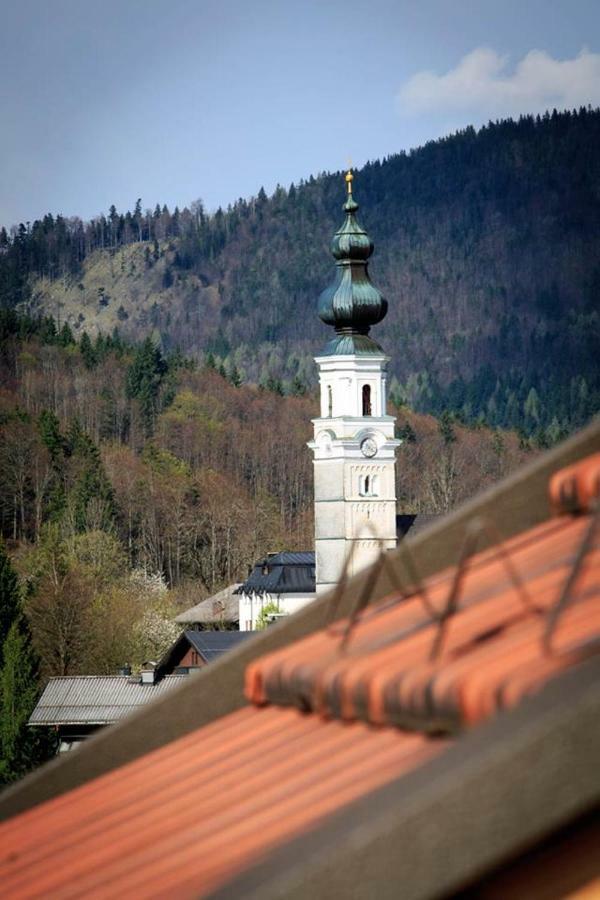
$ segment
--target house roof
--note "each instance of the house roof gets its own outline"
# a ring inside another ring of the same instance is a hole
[[[50,679],[30,717],[28,725],[53,725],[76,724],[105,725],[121,719],[182,683],[185,675],[169,675],[153,684],[144,684],[138,679],[123,675],[93,676],[59,676]]]
[[[203,631],[187,630],[184,634],[188,641],[207,663],[211,662],[219,658],[224,653],[230,650],[247,639],[252,636],[252,632],[236,631]]]
[[[315,551],[296,552],[284,551],[279,553],[270,554],[256,562],[247,580],[236,588],[232,593],[261,594],[314,593],[316,589],[315,568]],[[442,517],[435,514],[408,514],[397,516],[397,532],[399,540],[410,534],[411,538]]]
[[[239,601],[235,593],[240,584],[234,583],[176,616],[175,621],[182,624],[204,624],[237,623],[239,619]]]
[[[161,675],[168,672],[172,672],[182,661],[190,647],[196,651],[205,663],[212,663],[219,659],[227,652],[239,645],[252,636],[254,632],[246,632],[222,630],[209,630],[205,631],[185,630],[164,655],[157,667],[157,673]]]
[[[331,838],[331,822],[337,823],[335,851],[344,850],[357,896],[368,896],[374,886],[363,879],[385,875],[388,895],[396,894],[399,882],[388,879],[409,844],[395,839],[399,821],[412,844],[403,868],[422,873],[405,896],[438,896],[441,884],[430,884],[428,870],[452,869],[455,845],[464,857],[477,830],[497,843],[515,804],[517,814],[500,843],[505,854],[515,847],[513,833],[523,842],[530,818],[539,830],[569,819],[599,797],[593,737],[598,734],[600,621],[600,519],[591,510],[600,493],[600,454],[572,475],[567,491],[560,477],[551,484],[551,498],[559,516],[489,549],[474,553],[481,522],[467,537],[472,546],[455,565],[411,588],[398,588],[372,606],[254,662],[246,671],[247,706],[0,826],[0,877],[8,893],[58,894],[74,888],[79,893],[198,896],[249,896],[249,883],[260,896],[331,896],[347,876],[344,866],[328,867],[330,844],[321,852],[323,834]],[[448,814],[487,793],[508,806],[496,815],[484,808],[449,825]],[[379,830],[375,870],[356,850],[374,822]],[[277,889],[291,864],[299,869],[303,893]],[[257,883],[251,875],[283,852],[288,863]],[[317,893],[307,885],[317,864],[329,878]],[[415,812],[428,806],[438,812],[415,827]],[[545,797],[544,820],[537,808]],[[352,868],[352,857],[360,857],[361,866]],[[440,792],[437,808],[432,789]]]
[[[260,594],[315,593],[315,551],[305,552],[294,552],[284,551],[274,554],[270,554],[256,562],[248,579],[236,589],[236,593]]]

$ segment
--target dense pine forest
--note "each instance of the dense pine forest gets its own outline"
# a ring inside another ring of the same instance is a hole
[[[475,131],[473,127],[410,152],[365,165],[354,182],[362,220],[376,243],[371,275],[389,299],[390,311],[377,333],[393,360],[392,396],[418,411],[439,414],[448,410],[467,422],[484,421],[493,426],[518,428],[545,444],[578,427],[600,408],[598,353],[600,345],[600,110],[584,109],[499,122]],[[139,199],[132,212],[120,213],[114,208],[90,222],[51,216],[0,232],[0,306],[51,315],[78,337],[118,331],[132,341],[151,335],[167,353],[176,348],[200,361],[207,354],[248,381],[282,388],[287,394],[312,387],[314,377],[313,353],[325,342],[325,329],[315,315],[316,298],[333,274],[328,242],[340,222],[343,185],[338,174],[323,174],[268,196],[264,192],[208,215],[199,201],[182,210],[159,206],[145,211]]]

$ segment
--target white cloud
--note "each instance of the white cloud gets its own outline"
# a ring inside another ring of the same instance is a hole
[[[490,119],[524,113],[538,113],[555,107],[559,109],[578,107],[586,104],[600,105],[600,55],[584,49],[574,59],[556,60],[544,51],[532,50],[510,72],[507,58],[490,48],[480,47],[465,55],[454,68],[441,76],[429,70],[413,75],[402,87],[398,96],[399,107],[402,113],[412,115],[438,113],[454,115],[458,112]]]

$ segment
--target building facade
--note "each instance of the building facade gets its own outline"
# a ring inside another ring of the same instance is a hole
[[[319,372],[321,410],[319,418],[313,420],[314,438],[309,445],[314,455],[316,582],[317,596],[333,588],[339,581],[346,565],[350,576],[374,561],[381,551],[394,548],[397,542],[396,521],[395,452],[400,442],[394,438],[395,419],[387,414],[386,375],[389,358],[369,334],[371,328],[385,317],[388,303],[369,279],[368,260],[373,251],[373,243],[356,219],[357,206],[352,193],[352,172],[346,174],[347,198],[343,208],[347,217],[332,242],[332,253],[336,261],[336,274],[333,282],[322,294],[319,301],[319,318],[335,329],[335,335],[315,359]]]
[[[247,580],[237,588],[236,592],[239,596],[239,631],[254,631],[263,617],[263,610],[268,610],[276,618],[294,613],[315,599],[315,556],[313,552],[297,552],[284,551],[277,553],[271,553],[256,562]]]

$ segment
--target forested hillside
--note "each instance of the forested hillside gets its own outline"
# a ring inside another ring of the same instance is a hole
[[[543,443],[581,424],[600,407],[598,352],[600,345],[600,111],[585,110],[520,119],[464,131],[411,152],[366,165],[354,182],[360,217],[376,244],[371,276],[389,299],[389,314],[376,333],[392,358],[393,395],[420,411],[439,413],[448,408],[471,422],[481,417],[494,426],[520,427]],[[145,212],[139,200],[133,211],[121,214],[114,208],[89,223],[49,216],[0,235],[0,304],[45,312],[71,325],[74,335],[119,332],[134,340],[153,333],[166,352],[176,347],[199,360],[206,351],[250,381],[283,385],[287,392],[314,384],[313,354],[326,341],[326,330],[316,316],[316,298],[333,274],[328,245],[342,217],[343,183],[337,175],[322,175],[267,197],[264,193],[208,216],[198,201],[188,209],[169,211],[164,205]]]
[[[149,339],[134,345],[115,335],[76,341],[68,324],[57,329],[52,318],[35,319],[0,310],[0,785],[21,775],[53,749],[25,726],[42,684],[49,675],[111,673],[126,662],[138,668],[144,660],[159,658],[178,633],[172,616],[223,586],[245,577],[252,562],[269,551],[313,547],[312,457],[306,445],[318,406],[316,395],[295,385],[296,396],[283,396],[277,380],[265,388],[244,384],[236,367],[217,364],[211,356],[200,366],[175,353],[165,354]],[[398,416],[398,480],[399,512],[444,512],[481,488],[497,480],[537,450],[516,433],[462,426],[447,415],[439,421],[401,406],[390,409]]]

